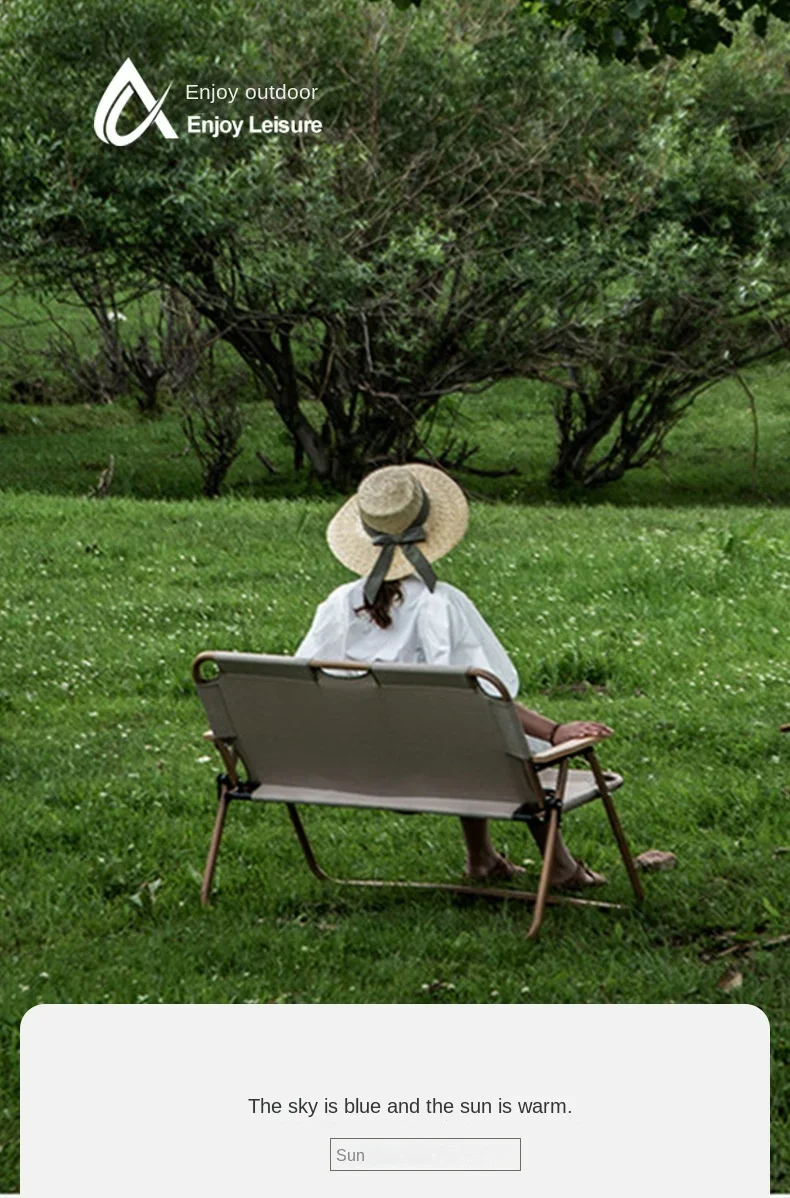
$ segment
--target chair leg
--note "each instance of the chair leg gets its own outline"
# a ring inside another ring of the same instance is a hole
[[[559,827],[561,805],[567,783],[569,764],[565,759],[560,763],[555,793],[557,805],[550,808],[546,828],[546,834],[543,852],[543,864],[531,922],[527,937],[531,939],[537,938],[540,928],[551,882]]]
[[[306,861],[312,873],[320,880],[330,880],[329,876],[318,863],[296,806],[291,803],[286,803],[287,808],[290,819],[295,831]]]
[[[542,921],[553,870],[559,819],[559,811],[553,807],[548,818],[542,868],[531,921],[527,936],[530,940],[537,938]]]
[[[218,802],[218,808],[207,858],[202,882],[200,898],[201,904],[205,906],[209,904],[213,878],[227,811],[231,801],[227,796],[227,787],[223,785]]]
[[[605,808],[607,816],[629,878],[636,900],[642,902],[644,898],[644,891],[632,857],[631,851],[606,783],[604,774],[594,752],[591,750],[586,754]]]

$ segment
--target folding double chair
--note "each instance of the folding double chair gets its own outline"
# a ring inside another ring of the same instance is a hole
[[[507,688],[487,670],[396,664],[312,661],[288,657],[205,651],[194,660],[193,676],[211,728],[205,735],[217,748],[225,768],[218,778],[218,808],[202,883],[201,901],[207,905],[228,808],[233,800],[284,804],[309,867],[317,878],[357,886],[393,886],[441,890],[461,894],[529,901],[535,905],[528,936],[537,936],[547,902],[609,908],[616,904],[548,893],[561,816],[600,797],[637,899],[642,900],[641,884],[610,793],[623,784],[619,776],[601,770],[593,738],[572,740],[532,755]],[[544,861],[536,894],[505,886],[330,878],[317,862],[298,809],[300,805],[347,807],[508,820],[543,825],[545,838]],[[588,768],[570,769],[572,758],[583,758]]]

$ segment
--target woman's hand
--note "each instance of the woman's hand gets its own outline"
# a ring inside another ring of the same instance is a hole
[[[605,724],[589,721],[575,721],[559,725],[556,729],[552,738],[552,744],[557,745],[573,739],[594,737],[599,738],[605,738],[613,734],[613,730]]]
[[[613,730],[605,724],[592,721],[576,721],[563,724],[555,724],[547,717],[530,710],[516,702],[515,710],[524,733],[539,739],[548,740],[554,745],[573,739],[592,737],[605,738],[612,735]]]

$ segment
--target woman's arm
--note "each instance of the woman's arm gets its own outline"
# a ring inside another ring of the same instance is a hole
[[[605,724],[591,721],[575,721],[563,724],[559,724],[516,703],[515,708],[523,730],[527,734],[547,741],[552,744],[559,744],[572,739],[583,737],[597,737],[604,738],[612,735],[613,730]]]

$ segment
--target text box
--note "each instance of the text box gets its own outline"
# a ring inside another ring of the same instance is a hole
[[[359,1138],[333,1138],[330,1142],[330,1170],[335,1171],[361,1171],[374,1172],[419,1171],[467,1172],[484,1171],[519,1171],[521,1167],[521,1138],[449,1137],[393,1137],[383,1138],[363,1137]]]

